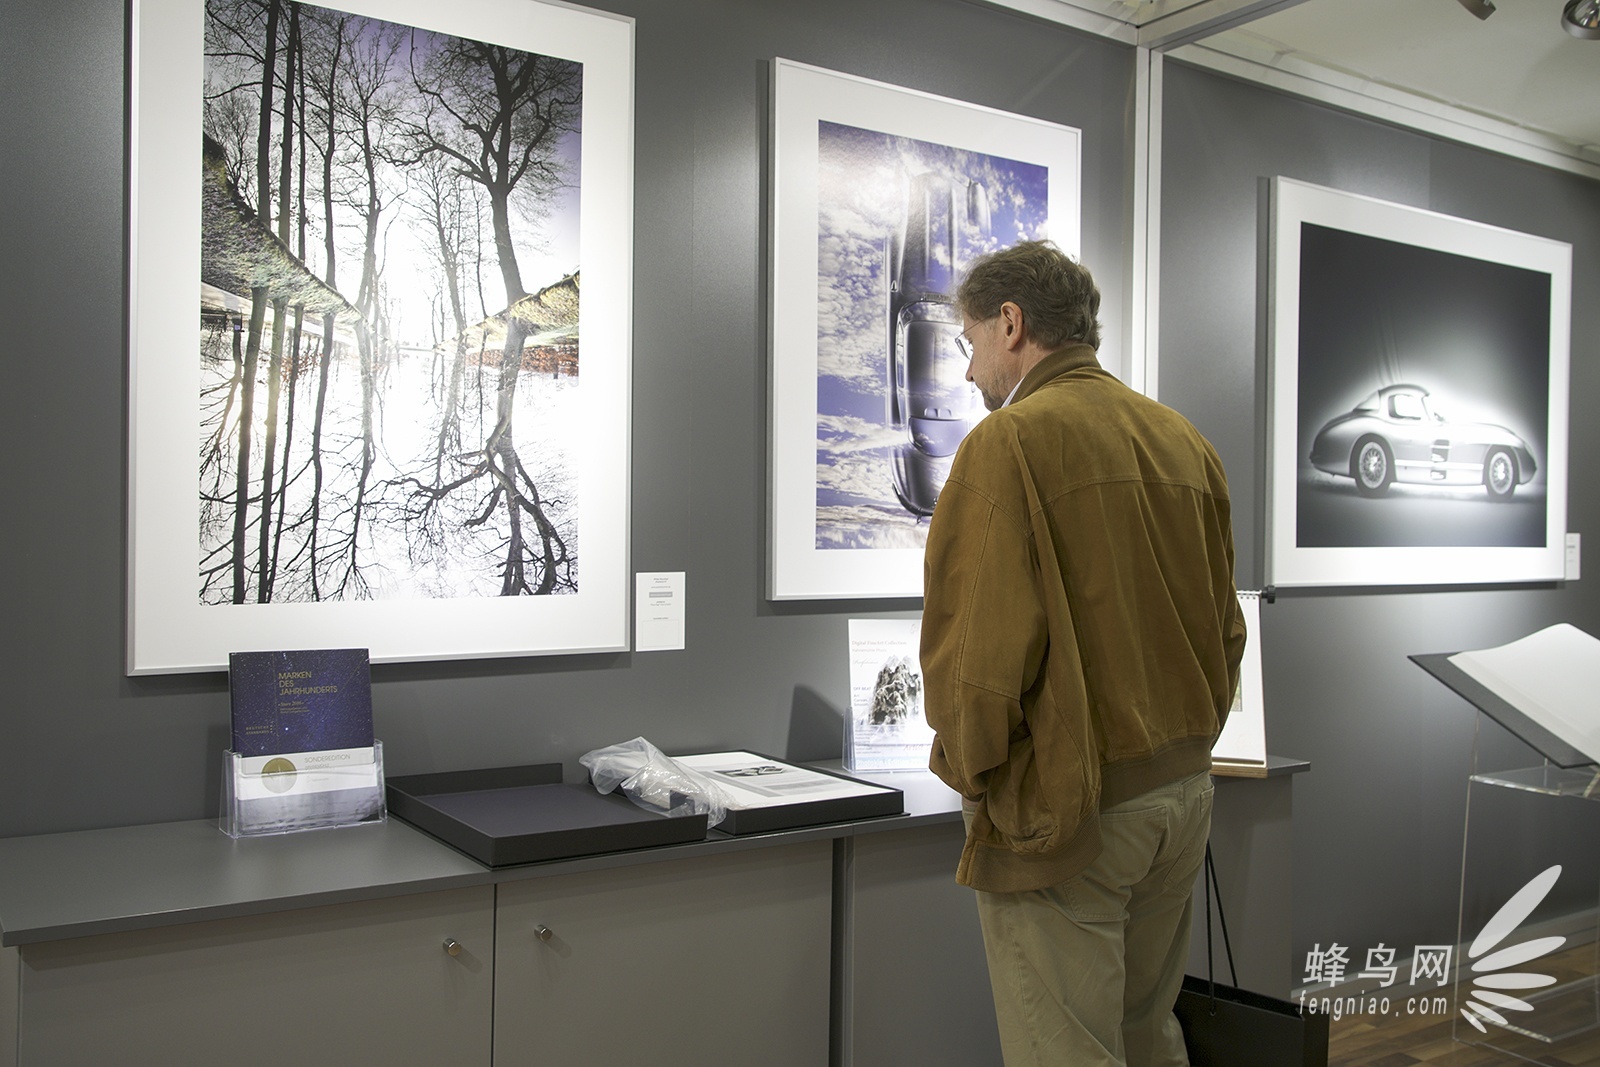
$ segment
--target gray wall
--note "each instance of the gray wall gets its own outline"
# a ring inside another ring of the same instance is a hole
[[[804,760],[837,756],[848,691],[845,620],[852,615],[916,610],[917,601],[773,605],[764,599],[766,457],[765,188],[770,60],[776,55],[1080,127],[1084,132],[1084,254],[1105,283],[1108,314],[1120,314],[1128,176],[1126,124],[1132,97],[1132,50],[957,0],[807,0],[620,0],[602,5],[638,19],[632,558],[636,569],[688,571],[686,651],[381,666],[373,669],[376,723],[392,774],[560,759],[571,767],[584,750],[643,734],[669,750],[748,747]],[[225,676],[123,677],[125,363],[123,333],[124,11],[115,0],[6,0],[0,20],[0,319],[7,369],[0,433],[0,567],[4,568],[0,709],[0,836],[214,816],[229,713]]]
[[[632,549],[636,569],[689,572],[687,651],[375,667],[376,719],[393,774],[558,759],[642,733],[670,749],[747,746],[801,759],[837,756],[846,689],[845,618],[917,608],[909,602],[771,604],[764,600],[766,115],[770,58],[777,55],[1082,127],[1084,134],[1084,253],[1106,289],[1108,317],[1122,313],[1132,59],[1128,49],[956,0],[817,1],[801,5],[749,0],[623,0],[603,6],[637,17],[637,196]],[[124,13],[107,0],[7,0],[0,34],[0,336],[7,362],[0,433],[1,593],[0,836],[199,817],[216,812],[218,755],[227,743],[227,694],[223,675],[124,678]],[[1582,398],[1600,396],[1600,308],[1580,295],[1600,289],[1600,191],[1596,185],[1168,64],[1163,170],[1161,394],[1215,440],[1234,479],[1241,585],[1260,584],[1263,349],[1257,337],[1259,182],[1277,173],[1567,240],[1575,244],[1571,528],[1595,530],[1600,425],[1583,418]],[[1316,942],[1412,944],[1453,939],[1462,813],[1475,719],[1465,705],[1403,659],[1405,654],[1495,644],[1556,620],[1600,630],[1600,606],[1584,584],[1561,588],[1299,595],[1265,607],[1263,635],[1272,750],[1315,762],[1295,783],[1297,956]],[[1493,727],[1483,735],[1487,761],[1506,767],[1534,761],[1529,752]]]
[[[1216,444],[1228,469],[1234,500],[1240,586],[1259,587],[1263,578],[1266,347],[1260,334],[1264,181],[1280,175],[1571,242],[1574,247],[1569,529],[1594,531],[1600,514],[1593,464],[1600,453],[1600,423],[1585,415],[1600,392],[1600,307],[1584,296],[1600,290],[1600,184],[1388,126],[1176,63],[1166,64],[1163,114],[1160,399],[1187,413]],[[1592,558],[1587,582],[1483,590],[1365,591],[1285,594],[1263,609],[1262,632],[1269,749],[1314,763],[1295,783],[1295,981],[1313,943],[1355,946],[1350,958],[1364,964],[1364,948],[1454,942],[1466,795],[1476,717],[1472,708],[1404,658],[1409,654],[1492,646],[1561,620],[1600,632],[1600,604]],[[1545,815],[1524,809],[1475,826],[1474,848],[1498,838],[1507,852],[1500,885],[1476,884],[1470,896],[1481,919],[1538,870],[1558,846]],[[1479,763],[1493,769],[1538,764],[1537,754],[1485,720]],[[1593,864],[1565,875],[1557,889],[1576,906],[1594,906]]]

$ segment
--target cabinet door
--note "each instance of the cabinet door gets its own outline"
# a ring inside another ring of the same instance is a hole
[[[901,1064],[923,1067],[985,1067],[1001,1064],[998,1033],[974,891],[954,881],[966,833],[961,822],[953,822],[855,836],[846,844],[841,890],[849,901],[841,931],[842,1063],[850,1067],[888,1067]]]
[[[654,1067],[709,1067],[722,1064],[823,1065],[828,1060],[831,903],[831,843],[819,841],[501,884],[499,891],[496,938],[495,1064],[649,1063]]]
[[[489,1065],[493,974],[493,887],[481,887],[24,946],[21,957],[20,1063],[30,1066],[112,1064],[122,1067],[200,1063],[279,1067],[284,1063]],[[454,941],[460,950],[452,957],[446,943]]]

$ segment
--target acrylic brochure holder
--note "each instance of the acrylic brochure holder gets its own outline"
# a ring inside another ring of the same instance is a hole
[[[232,751],[224,752],[220,829],[233,838],[287,833],[384,821],[387,816],[382,743],[374,741],[371,760],[351,756],[352,749],[326,753],[301,753],[264,760],[245,758]]]

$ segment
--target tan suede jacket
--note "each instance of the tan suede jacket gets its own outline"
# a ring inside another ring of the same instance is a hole
[[[1101,368],[1089,346],[1074,345],[1045,357],[1022,381],[1010,405],[986,417],[961,444],[931,521],[925,556],[925,596],[921,646],[926,717],[936,732],[929,767],[975,806],[956,879],[979,890],[1013,892],[1057,885],[1084,869],[1100,852],[1097,810],[1206,769],[1238,680],[1246,633],[1235,595],[1230,507],[1224,470],[1214,449],[1182,415],[1131,390]]]

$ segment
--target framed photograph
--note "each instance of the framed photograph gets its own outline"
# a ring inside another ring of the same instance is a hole
[[[774,66],[769,526],[769,596],[774,599],[920,597],[927,521],[961,439],[986,412],[954,342],[962,324],[951,298],[964,268],[974,257],[1024,240],[1048,238],[1074,257],[1079,253],[1080,133],[1075,129],[779,59]]]
[[[1571,297],[1570,244],[1280,178],[1274,179],[1271,201],[1270,409],[1267,581],[1280,586],[1444,585],[1559,580],[1564,576],[1568,456],[1568,385]]]
[[[724,793],[728,802],[726,817],[714,828],[729,835],[766,832],[824,823],[903,814],[905,797],[900,789],[820,769],[800,766],[748,751],[736,751],[673,756],[680,765],[705,776]]]
[[[129,674],[223,670],[232,651],[365,646],[375,662],[603,651],[627,648],[633,128],[632,20],[533,0],[333,0],[325,5],[267,0],[134,0],[131,33]]]

